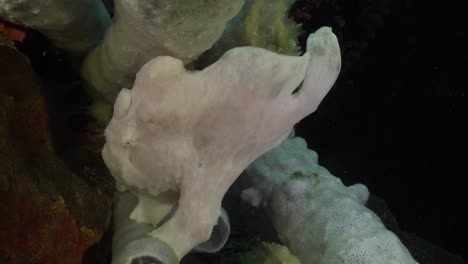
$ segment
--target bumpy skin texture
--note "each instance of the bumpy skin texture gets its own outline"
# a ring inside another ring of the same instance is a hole
[[[392,232],[388,231],[377,216],[363,205],[368,200],[368,190],[364,185],[358,184],[348,187],[344,186],[340,179],[332,175],[324,168],[318,165],[316,153],[308,149],[304,140],[300,138],[293,138],[287,140],[278,147],[262,156],[249,166],[242,178],[248,187],[242,194],[243,198],[249,201],[255,206],[264,205],[271,216],[274,225],[280,237],[290,249],[303,263],[318,264],[353,264],[357,263],[368,264],[404,264],[417,263],[397,237]]]
[[[103,37],[105,32],[111,21],[109,14],[100,0],[0,0],[0,17],[17,24],[23,25],[39,31],[48,37],[55,46],[73,52],[84,54],[96,46]]]
[[[322,28],[310,36],[308,52],[302,56],[284,56],[260,48],[244,47],[230,50],[218,61],[203,71],[191,72],[185,69],[181,60],[170,57],[159,57],[148,62],[139,72],[132,90],[122,89],[114,106],[114,115],[106,130],[106,143],[103,150],[103,157],[116,180],[120,190],[129,189],[141,199],[132,216],[138,221],[149,222],[156,227],[163,215],[167,214],[171,204],[170,193],[178,193],[178,208],[169,220],[150,234],[172,246],[180,258],[196,245],[208,239],[220,213],[221,200],[229,187],[243,170],[260,155],[280,144],[288,135],[294,124],[315,110],[338,76],[341,61],[337,39],[329,28]],[[302,81],[304,86],[296,93],[292,92]]]
[[[103,42],[94,50],[88,56],[84,62],[82,70],[84,78],[91,84],[91,91],[95,92],[95,97],[100,97],[112,105],[121,87],[128,88],[132,86],[136,72],[148,61],[157,56],[170,56],[178,58],[186,64],[197,57],[203,52],[210,48],[221,35],[228,20],[232,18],[240,10],[243,0],[198,1],[188,0],[115,0],[115,14],[113,22],[107,33]]]

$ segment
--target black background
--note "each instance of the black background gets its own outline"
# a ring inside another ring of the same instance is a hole
[[[310,147],[319,153],[319,162],[347,184],[361,182],[368,186],[371,192],[385,200],[402,228],[466,258],[468,254],[467,232],[468,218],[467,150],[468,94],[468,14],[465,5],[468,1],[395,1],[389,3],[391,13],[385,17],[385,22],[375,30],[373,38],[366,44],[366,49],[358,54],[359,60],[351,60],[347,49],[343,50],[343,72],[317,112],[303,120],[296,128],[297,134],[306,138]],[[353,35],[346,32],[346,27],[356,29],[361,17],[351,14],[345,15],[347,24],[343,27],[344,34],[340,35],[340,42],[352,42],[361,37],[362,32],[355,30]]]

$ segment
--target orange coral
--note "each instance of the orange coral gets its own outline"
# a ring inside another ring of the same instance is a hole
[[[0,21],[0,34],[3,33],[8,39],[9,40],[13,42],[22,42],[26,36],[26,33],[14,27],[9,26],[4,23]]]
[[[57,264],[62,263],[77,264],[81,263],[81,258],[87,248],[89,247],[99,239],[100,233],[84,226],[79,228],[72,216],[67,209],[65,202],[61,196],[55,202],[46,194],[39,191],[31,181],[26,177],[21,180],[21,185],[18,185],[14,195],[1,195],[4,202],[0,207],[0,215],[7,216],[6,221],[0,221],[0,247],[6,250],[9,255],[11,263],[42,263]]]

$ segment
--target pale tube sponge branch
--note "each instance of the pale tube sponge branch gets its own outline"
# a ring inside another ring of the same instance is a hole
[[[87,90],[95,100],[90,110],[99,121],[108,122],[112,111],[112,106],[121,88],[133,86],[135,74],[149,60],[158,56],[172,56],[188,64],[204,52],[212,47],[222,34],[228,21],[238,13],[244,2],[243,0],[197,0],[115,0],[114,17],[111,19],[101,0],[0,0],[0,18],[37,30],[43,34],[57,47],[86,57],[80,67]]]
[[[115,0],[115,6],[113,22],[107,31],[105,38],[100,45],[89,54],[83,63],[82,72],[84,79],[89,83],[91,91],[112,106],[119,91],[123,87],[132,87],[136,72],[147,62],[154,57],[166,55],[178,58],[186,64],[198,57],[201,53],[211,48],[214,42],[221,36],[228,21],[237,14],[243,4],[243,0],[223,0],[215,1],[201,0],[197,1],[189,0]]]
[[[330,28],[323,27],[309,37],[307,52],[302,56],[291,56],[281,55],[261,48],[247,47],[235,48],[227,52],[216,62],[202,71],[187,71],[181,60],[167,56],[160,56],[146,63],[138,73],[132,90],[122,89],[115,103],[113,116],[105,131],[106,141],[102,155],[117,183],[119,191],[129,190],[139,198],[138,204],[130,215],[133,220],[152,224],[154,228],[148,235],[162,241],[173,249],[178,260],[198,244],[209,239],[220,214],[222,198],[229,187],[246,167],[262,154],[275,147],[285,140],[295,124],[314,111],[335,81],[339,73],[341,61],[338,41]],[[163,225],[157,226],[175,204],[179,205],[174,213]],[[302,82],[302,86],[298,92],[293,92]]]
[[[56,46],[65,50],[84,55],[98,44],[103,37],[111,21],[110,17],[101,0],[0,0],[0,17],[12,22],[18,24],[37,30],[43,34]]]

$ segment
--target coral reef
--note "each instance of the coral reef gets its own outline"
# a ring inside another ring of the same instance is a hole
[[[83,181],[79,172],[72,172],[54,150],[51,138],[51,131],[49,125],[49,116],[39,80],[28,61],[22,54],[12,47],[0,44],[0,70],[2,74],[0,92],[0,213],[3,217],[0,222],[0,249],[3,259],[11,263],[80,263],[86,250],[99,240],[108,223],[110,199],[97,188],[92,188]]]
[[[35,183],[26,175],[17,171],[14,178],[10,178],[8,184],[0,183],[0,197],[2,201],[0,212],[3,216],[8,216],[4,221],[0,221],[0,246],[10,263],[48,263],[52,264],[67,263],[81,263],[81,259],[87,249],[101,238],[101,232],[86,226],[79,226],[70,213],[64,200],[60,195],[58,199],[51,199],[48,194],[39,191]],[[1,176],[1,181],[5,181],[5,176]]]
[[[174,263],[192,249],[212,253],[224,245],[230,230],[227,216],[221,207],[221,200],[227,189],[245,167],[259,155],[281,143],[295,123],[315,110],[335,80],[340,68],[340,52],[336,39],[329,29],[321,29],[310,38],[303,30],[299,37],[307,52],[302,57],[284,56],[256,48],[236,48],[221,56],[225,51],[238,46],[253,46],[284,54],[295,55],[299,53],[296,41],[298,26],[285,16],[293,0],[247,0],[239,13],[243,1],[186,1],[115,0],[115,21],[110,25],[109,15],[100,1],[62,2],[55,0],[0,0],[0,16],[8,20],[40,31],[57,46],[65,50],[84,55],[100,42],[107,30],[104,40],[87,57],[82,68],[82,73],[97,103],[95,108],[105,122],[115,100],[114,116],[106,131],[106,144],[103,155],[116,180],[121,195],[131,202],[122,210],[116,209],[116,226],[113,247],[115,263],[134,262],[132,258],[153,249],[154,261]],[[5,124],[0,130],[11,142],[0,141],[1,155],[11,159],[0,167],[6,177],[0,177],[1,196],[7,203],[1,209],[3,214],[16,215],[9,221],[0,223],[1,231],[13,226],[0,242],[15,262],[76,263],[89,245],[99,238],[106,223],[105,217],[88,212],[103,212],[109,205],[109,198],[98,189],[91,188],[58,157],[51,141],[50,117],[42,94],[6,84],[0,98]],[[245,191],[242,196],[256,206],[266,205],[282,239],[305,262],[329,263],[333,259],[340,263],[394,249],[380,261],[400,254],[410,262],[411,258],[395,236],[385,230],[377,218],[361,205],[367,200],[367,189],[361,185],[345,188],[338,179],[322,168],[313,167],[319,171],[283,171],[275,166],[286,161],[296,164],[285,157],[275,165],[265,163],[281,172],[273,180],[264,178],[255,183],[256,187]],[[372,224],[368,227],[384,237],[377,240],[389,242],[386,249],[369,247],[367,241],[361,240],[344,249],[339,239],[354,237],[356,233],[337,234],[326,228],[345,229],[342,219],[349,217],[350,211],[362,216]],[[308,0],[301,9],[293,7],[296,21],[306,23],[310,28],[316,14],[325,8],[340,9],[341,4],[333,0]],[[288,254],[283,246],[264,244],[262,250],[272,258],[263,261],[274,263]],[[45,241],[42,248],[27,242],[19,231],[26,223],[22,220],[32,222],[30,234],[38,241]],[[23,41],[24,35],[4,25],[1,29],[10,40]],[[340,35],[347,21],[341,16],[334,16],[332,24],[339,29]],[[265,177],[259,159],[247,172]],[[368,34],[372,37],[381,21],[380,17],[374,16]],[[292,228],[302,226],[297,221],[311,222],[314,230]],[[95,168],[86,167],[80,172],[96,177]],[[188,71],[183,67],[201,69],[214,62],[211,66],[200,72]],[[142,68],[134,85],[134,75],[147,61],[158,56]],[[12,74],[14,81],[21,84],[22,76]],[[325,196],[325,191],[336,191],[338,196]],[[43,250],[52,253],[54,248],[62,254],[42,254]],[[7,238],[17,236],[11,245],[7,245]],[[12,179],[13,172],[26,176]],[[113,1],[105,1],[107,7],[114,7]],[[29,167],[23,172],[16,169],[25,165]],[[352,208],[338,213],[337,208]],[[71,243],[60,244],[62,237]],[[326,236],[328,241],[313,239]],[[309,215],[318,214],[314,221]],[[322,204],[331,205],[327,211]],[[16,189],[17,182],[25,183]],[[367,46],[364,39],[359,46]],[[203,52],[200,60],[194,61]]]

